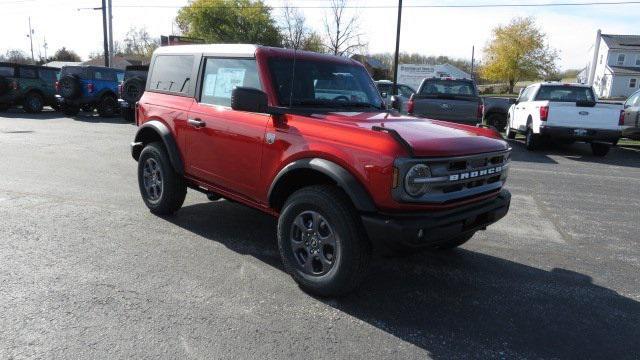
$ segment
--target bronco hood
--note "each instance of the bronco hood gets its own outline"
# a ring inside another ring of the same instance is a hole
[[[372,113],[338,112],[313,116],[332,121],[349,123],[357,126],[374,130],[380,128],[394,130],[410,146],[415,156],[430,157],[459,156],[507,150],[509,146],[495,130],[447,122],[386,113]]]

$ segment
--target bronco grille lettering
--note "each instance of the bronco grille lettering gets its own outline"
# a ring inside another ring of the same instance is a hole
[[[481,171],[465,172],[466,173],[453,174],[449,176],[449,181],[455,181],[469,179],[493,174],[502,172],[503,166],[498,166],[492,168],[480,170]]]

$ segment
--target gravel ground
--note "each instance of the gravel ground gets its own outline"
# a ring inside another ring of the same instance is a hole
[[[594,158],[586,145],[554,147],[528,154],[520,142],[513,142],[514,156],[509,183],[513,198],[510,214],[458,250],[448,253],[427,253],[405,258],[376,258],[366,282],[355,294],[340,300],[317,299],[302,292],[282,269],[277,252],[274,219],[257,211],[224,201],[209,203],[204,195],[190,191],[183,209],[174,217],[162,218],[150,214],[141,201],[136,182],[136,166],[127,147],[137,128],[120,120],[83,116],[68,119],[51,112],[32,116],[16,111],[0,115],[0,358],[235,358],[423,359],[480,358],[640,358],[640,147],[618,147],[605,158]]]

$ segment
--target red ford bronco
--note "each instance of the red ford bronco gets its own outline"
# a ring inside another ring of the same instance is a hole
[[[373,81],[361,64],[346,58],[313,53],[249,45],[187,45],[161,48],[154,52],[145,92],[137,105],[136,116],[139,129],[132,144],[132,155],[138,162],[138,181],[143,200],[154,214],[172,214],[182,206],[188,188],[205,193],[212,199],[225,198],[261,210],[278,218],[278,246],[285,269],[306,291],[323,296],[337,296],[353,290],[365,275],[373,245],[382,242],[397,250],[409,251],[421,248],[450,249],[466,242],[478,231],[504,217],[510,205],[510,193],[503,188],[507,175],[511,148],[491,129],[404,116],[387,111]]]

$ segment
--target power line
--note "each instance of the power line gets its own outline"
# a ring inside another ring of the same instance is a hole
[[[588,2],[574,2],[552,3],[526,3],[522,4],[504,3],[469,4],[455,5],[428,5],[412,4],[404,5],[404,8],[442,8],[449,9],[472,8],[525,8],[558,7],[575,7],[598,6],[629,5],[640,5],[640,1],[616,1],[610,2],[594,1]],[[221,5],[201,6],[190,5],[194,8],[260,8],[267,7],[273,9],[291,8],[304,9],[328,9],[333,6],[327,5],[313,5],[291,6],[273,6],[264,4],[262,5],[234,6]],[[170,5],[115,5],[112,7],[121,8],[182,8],[188,6]],[[348,5],[343,8],[358,9],[396,9],[397,5]]]

